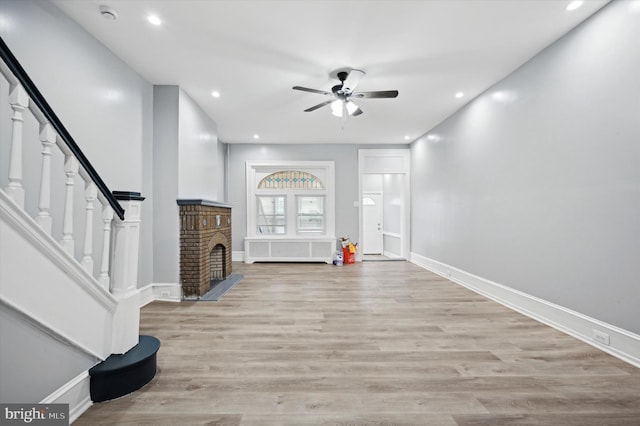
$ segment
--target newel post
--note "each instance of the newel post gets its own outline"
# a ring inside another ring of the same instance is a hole
[[[115,216],[113,223],[112,238],[110,291],[118,301],[118,307],[114,317],[112,339],[112,353],[119,354],[127,351],[138,344],[140,311],[139,291],[137,287],[139,249],[139,240],[142,202],[144,198],[137,192],[114,191],[113,194],[125,210],[125,216],[124,221]]]

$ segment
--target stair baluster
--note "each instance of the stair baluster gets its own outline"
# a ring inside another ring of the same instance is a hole
[[[71,155],[65,155],[65,159],[64,168],[67,179],[66,180],[65,203],[64,207],[63,230],[63,236],[61,241],[61,245],[66,252],[74,258],[73,220],[73,207],[74,201],[73,197],[74,193],[74,179],[78,172],[78,163],[75,157]]]
[[[83,253],[82,264],[86,271],[93,276],[94,270],[94,262],[92,254],[93,250],[93,217],[94,203],[97,197],[97,186],[90,180],[86,180],[85,185],[86,215]]]
[[[29,99],[27,93],[21,85],[17,84],[11,87],[10,94],[10,105],[13,110],[12,123],[11,151],[9,169],[9,182],[5,191],[14,202],[24,209],[24,189],[22,185],[22,168],[23,160],[22,155],[23,133],[23,114],[29,103]]]
[[[102,256],[99,280],[100,283],[103,288],[108,291],[110,290],[110,278],[109,274],[110,264],[110,252],[111,230],[111,225],[114,215],[113,208],[105,201],[103,204],[102,216],[103,224],[103,245]]]
[[[56,141],[56,135],[54,130],[49,123],[40,125],[40,140],[43,147],[42,154],[41,178],[39,200],[39,212],[35,220],[47,234],[51,235],[52,229],[52,218],[50,214],[51,200],[51,169],[52,147]]]

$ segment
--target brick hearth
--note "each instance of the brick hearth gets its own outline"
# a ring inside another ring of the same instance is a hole
[[[231,206],[207,200],[178,200],[180,219],[180,280],[184,298],[195,298],[203,296],[210,288],[210,282],[213,278],[217,280],[227,278],[232,273],[232,247]]]

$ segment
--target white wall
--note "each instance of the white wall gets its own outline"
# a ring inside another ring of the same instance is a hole
[[[435,141],[424,137],[412,144],[412,252],[562,306],[635,333],[640,333],[640,287],[637,283],[640,272],[640,98],[640,8],[628,1],[614,1],[566,36],[552,45],[434,129]]]

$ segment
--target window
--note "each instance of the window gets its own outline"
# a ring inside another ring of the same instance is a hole
[[[247,162],[246,174],[247,196],[247,238],[281,239],[334,238],[335,228],[334,164],[330,161],[263,161],[259,162]]]
[[[268,234],[286,234],[286,200],[284,196],[257,196],[257,235]]]
[[[262,179],[258,185],[258,189],[282,189],[287,188],[303,190],[305,189],[322,190],[324,189],[323,182],[316,176],[310,173],[296,170],[285,170],[272,173]]]
[[[299,233],[324,233],[325,229],[324,196],[297,196],[297,229]]]

